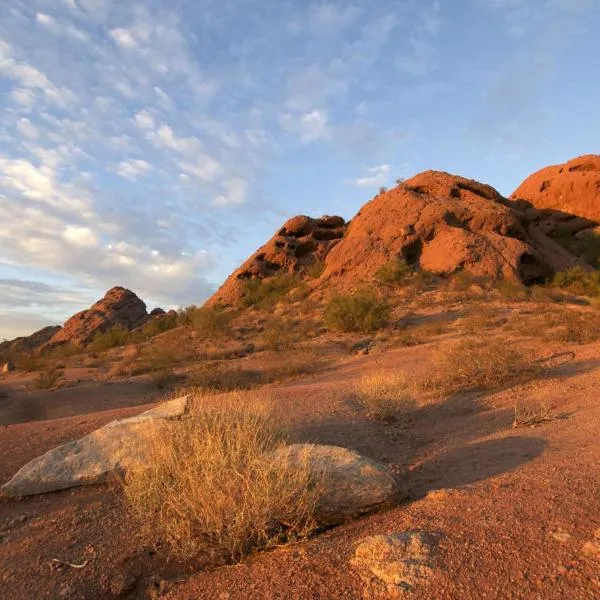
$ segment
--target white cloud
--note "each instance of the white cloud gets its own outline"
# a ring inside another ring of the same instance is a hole
[[[16,128],[19,133],[26,138],[30,140],[36,140],[39,136],[38,130],[36,128],[29,119],[25,118],[21,118],[16,124]]]
[[[247,182],[240,178],[231,178],[225,182],[226,193],[222,195],[217,196],[213,202],[216,206],[237,206],[241,205],[246,201],[247,189]]]
[[[64,239],[72,246],[83,248],[97,247],[99,241],[97,236],[90,228],[82,226],[72,225],[67,225],[63,232]]]
[[[135,115],[134,119],[137,126],[141,129],[149,131],[153,130],[155,127],[155,122],[153,117],[147,110],[142,110]]]
[[[45,13],[38,12],[36,15],[36,21],[49,31],[57,35],[70,37],[81,42],[88,42],[89,38],[86,33],[71,23],[66,21],[59,20]]]
[[[133,181],[150,171],[152,167],[147,161],[140,159],[131,159],[133,160],[122,161],[114,166],[114,171],[119,175]]]
[[[357,178],[354,182],[355,185],[363,187],[372,186],[380,186],[385,184],[389,176],[391,168],[387,163],[372,167],[363,167],[367,175]]]
[[[77,99],[73,92],[65,87],[59,87],[53,84],[41,71],[25,62],[14,57],[12,51],[11,47],[7,42],[0,40],[0,74],[18,83],[19,87],[31,90],[38,90],[43,93],[46,100],[60,107],[65,107],[77,101]]]
[[[122,28],[118,28],[110,31],[111,36],[119,46],[126,48],[133,48],[137,46],[137,42],[133,34],[130,30]]]
[[[323,111],[314,109],[313,111],[299,115],[285,114],[281,116],[280,121],[284,129],[299,136],[302,142],[309,143],[328,136],[328,119],[327,114]]]

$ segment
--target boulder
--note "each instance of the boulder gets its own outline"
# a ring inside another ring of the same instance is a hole
[[[68,343],[80,347],[84,346],[91,342],[97,332],[104,332],[116,325],[121,325],[130,330],[142,325],[148,318],[145,303],[133,292],[122,287],[114,287],[107,291],[104,297],[89,308],[74,315],[65,322],[64,327],[53,336],[44,347],[49,348]]]
[[[401,259],[418,268],[442,275],[450,275],[464,270],[474,276],[518,281],[526,284],[545,280],[554,270],[528,231],[530,217],[491,187],[475,181],[437,171],[427,171],[410,179],[387,192],[381,193],[363,207],[351,222],[343,239],[328,254],[322,280],[328,286],[353,286],[358,280],[371,280],[380,267],[390,260]]]
[[[117,475],[121,475],[144,460],[144,440],[146,435],[163,421],[181,417],[189,410],[190,396],[184,396],[164,403],[135,417],[114,421],[82,438],[62,445],[34,459],[21,468],[12,479],[3,485],[1,489],[2,495],[8,497],[18,497],[45,493],[85,485],[102,483]]]
[[[2,365],[1,371],[3,374],[7,374],[13,372],[16,368],[13,362],[9,361]]]
[[[365,584],[365,596],[369,598],[399,598],[433,573],[432,557],[434,550],[432,537],[419,531],[405,532],[371,536],[360,540],[354,555],[350,561],[351,567],[355,569]]]
[[[166,314],[166,313],[162,308],[158,307],[156,308],[155,308],[148,314],[152,317],[157,316],[161,316]]]
[[[322,263],[329,252],[344,236],[346,225],[343,217],[333,216],[325,216],[317,219],[306,216],[296,216],[286,222],[271,239],[251,256],[234,272],[208,301],[206,305],[235,305],[243,296],[245,282],[250,279],[265,279],[280,274],[296,274],[307,277],[307,270],[313,265]]]
[[[563,164],[543,168],[526,178],[511,196],[511,199],[526,201],[538,209],[552,209],[587,219],[600,224],[600,155],[586,155],[571,160]]]
[[[386,467],[353,451],[336,446],[303,444],[295,444],[278,451],[275,460],[299,462],[306,460],[312,472],[322,481],[322,493],[315,515],[318,523],[323,526],[335,525],[395,505],[405,497],[391,473]]]

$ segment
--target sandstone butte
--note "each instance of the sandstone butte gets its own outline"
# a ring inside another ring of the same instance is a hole
[[[587,266],[582,258],[566,250],[556,239],[561,231],[567,230],[576,235],[593,230],[600,218],[600,213],[577,212],[574,202],[564,199],[550,207],[537,199],[516,192],[509,200],[491,186],[440,171],[426,171],[378,195],[362,207],[356,216],[347,224],[341,217],[326,216],[318,219],[300,215],[287,221],[268,242],[248,258],[225,282],[206,304],[235,305],[244,294],[247,281],[253,279],[267,279],[279,274],[294,274],[307,280],[311,286],[326,291],[353,287],[364,281],[371,281],[381,266],[390,260],[401,259],[418,268],[441,275],[450,275],[463,271],[475,276],[516,281],[526,285],[543,282],[554,273],[578,265]],[[583,170],[584,165],[600,164],[599,157],[583,157],[566,164],[578,166],[572,173],[594,173],[591,169]],[[317,280],[309,276],[309,266],[322,263],[323,272]],[[600,187],[589,184],[585,188],[595,187],[595,197],[587,202],[591,205],[600,198]]]

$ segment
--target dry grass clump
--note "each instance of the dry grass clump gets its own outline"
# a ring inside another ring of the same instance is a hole
[[[589,312],[566,311],[555,315],[551,315],[548,319],[548,326],[554,328],[549,334],[551,338],[561,341],[575,343],[590,343],[600,339],[600,314]]]
[[[368,289],[356,291],[353,295],[347,294],[336,294],[332,296],[327,305],[324,314],[324,322],[327,327],[346,332],[370,332],[378,330],[387,324],[391,308],[388,302],[383,298],[379,298],[375,292]]]
[[[370,416],[384,420],[392,420],[400,414],[415,408],[417,404],[410,392],[408,382],[402,373],[391,371],[380,371],[361,377],[356,386],[356,391],[359,401],[367,410]]]
[[[451,393],[479,388],[494,388],[507,386],[536,377],[541,373],[542,368],[540,363],[534,361],[530,355],[513,344],[509,344],[502,340],[488,340],[478,341],[467,340],[444,346],[437,351],[434,357],[433,375],[421,381],[423,389],[445,393]]]
[[[126,501],[146,534],[155,539],[165,540],[178,557],[212,561],[237,560],[255,549],[307,536],[316,527],[313,515],[319,493],[319,484],[306,461],[277,461],[274,453],[285,446],[286,442],[274,427],[262,395],[237,392],[218,396],[198,396],[190,414],[179,421],[173,421],[153,430],[148,436],[146,465],[127,474],[123,484]]]
[[[205,362],[188,375],[188,384],[199,390],[214,392],[224,392],[236,390],[250,389],[266,383],[265,378],[259,370],[243,369],[238,366],[232,366],[222,362]]]
[[[51,390],[60,387],[64,382],[64,370],[59,367],[54,367],[41,371],[34,381],[34,385],[37,390]]]
[[[514,428],[525,427],[533,427],[553,420],[554,416],[552,415],[551,406],[546,400],[536,401],[530,401],[522,400],[515,404],[513,426]]]

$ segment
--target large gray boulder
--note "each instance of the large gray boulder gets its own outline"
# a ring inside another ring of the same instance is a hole
[[[123,473],[143,460],[145,455],[144,448],[144,437],[162,422],[183,416],[188,410],[190,405],[190,396],[184,396],[161,404],[154,408],[134,417],[114,421],[82,438],[62,445],[34,459],[21,468],[12,479],[2,486],[1,492],[4,497],[18,497],[39,494],[78,486],[101,483]]]
[[[385,466],[346,448],[326,445],[295,444],[277,451],[276,460],[287,461],[294,463],[305,462],[320,482],[321,492],[315,516],[319,524],[323,526],[335,525],[397,504],[404,496],[390,472]]]

